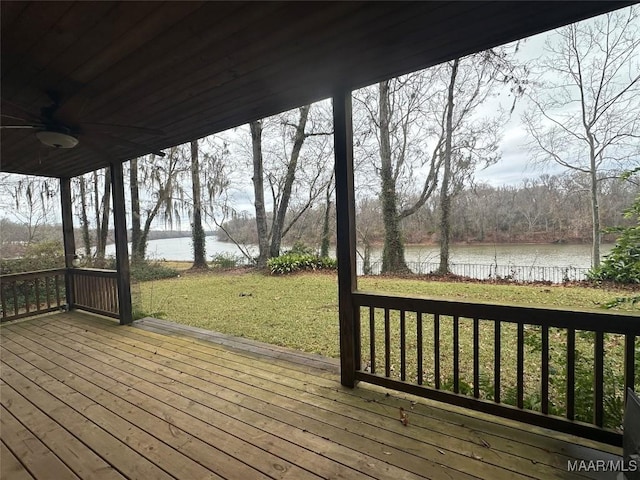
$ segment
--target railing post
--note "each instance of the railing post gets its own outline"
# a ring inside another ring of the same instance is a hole
[[[356,245],[355,226],[355,208],[353,166],[353,145],[351,91],[346,89],[336,91],[333,97],[336,204],[338,277],[340,345],[341,382],[343,386],[355,387],[355,373],[360,367],[360,348],[359,313],[354,306],[352,295],[357,288],[355,252]]]
[[[129,324],[133,321],[131,293],[130,271],[127,236],[125,202],[123,173],[123,167],[121,162],[111,163],[111,169],[110,167],[113,201],[114,228],[115,238],[117,273],[117,283],[119,302],[119,310],[120,324]]]
[[[75,241],[73,223],[72,198],[71,193],[71,182],[70,178],[60,178],[61,205],[62,215],[63,237],[66,273],[65,274],[65,290],[67,306],[69,310],[74,307],[73,276],[72,271],[75,254]]]

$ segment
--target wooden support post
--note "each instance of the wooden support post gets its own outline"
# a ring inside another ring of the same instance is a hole
[[[72,198],[71,191],[71,182],[70,178],[60,178],[60,188],[63,232],[63,240],[65,260],[65,266],[67,270],[65,274],[65,285],[66,303],[69,310],[74,308],[73,277],[71,270],[73,267],[73,261],[76,254],[75,247],[75,240],[73,224]]]
[[[122,163],[118,162],[110,165],[113,205],[114,225],[117,271],[117,286],[119,302],[119,311],[120,325],[129,324],[133,321],[132,309],[131,288],[129,258],[126,221],[125,198],[124,192],[123,169]]]
[[[354,306],[352,294],[357,288],[356,263],[355,200],[353,170],[353,145],[351,92],[347,90],[337,91],[333,98],[336,204],[337,228],[337,245],[340,343],[341,384],[348,387],[355,387],[355,373],[360,367],[360,348],[359,315]]]

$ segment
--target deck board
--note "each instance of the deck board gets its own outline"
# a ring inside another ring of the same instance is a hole
[[[147,319],[130,328],[100,317],[73,312],[56,314],[0,326],[2,368],[0,399],[2,406],[2,478],[48,478],[44,472],[56,465],[70,478],[110,478],[341,479],[563,479],[616,478],[595,472],[567,472],[568,460],[616,458],[616,449],[493,417],[364,385],[351,390],[340,386],[335,361],[254,342]],[[409,412],[409,425],[404,427],[399,420],[399,407]]]

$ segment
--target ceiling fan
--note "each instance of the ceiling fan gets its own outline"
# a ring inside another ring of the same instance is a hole
[[[123,134],[143,134],[161,136],[165,134],[162,130],[136,126],[84,122],[76,124],[65,123],[57,118],[56,114],[61,106],[60,96],[57,92],[47,91],[47,95],[51,101],[50,105],[41,108],[39,114],[35,114],[20,106],[2,99],[0,114],[2,118],[0,129],[7,130],[20,130],[29,129],[34,130],[35,136],[43,145],[57,149],[68,149],[76,147],[82,141],[92,149],[94,140],[116,143],[137,149],[144,149],[159,156],[163,157],[164,153],[141,144],[120,138],[116,135]]]

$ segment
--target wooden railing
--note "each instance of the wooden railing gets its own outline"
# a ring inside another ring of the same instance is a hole
[[[639,391],[640,369],[640,316],[505,306],[410,298],[357,292],[352,295],[356,312],[356,365],[360,365],[356,379],[437,400],[617,445],[622,445],[621,425],[626,388]]]
[[[4,275],[0,276],[0,298],[2,311],[1,322],[8,321],[58,310],[66,306],[65,283],[65,277],[66,269],[52,269],[32,272]]]
[[[73,308],[80,309],[116,318],[119,318],[119,309],[117,285],[117,271],[94,269],[81,269],[75,268],[69,270],[73,292]]]

